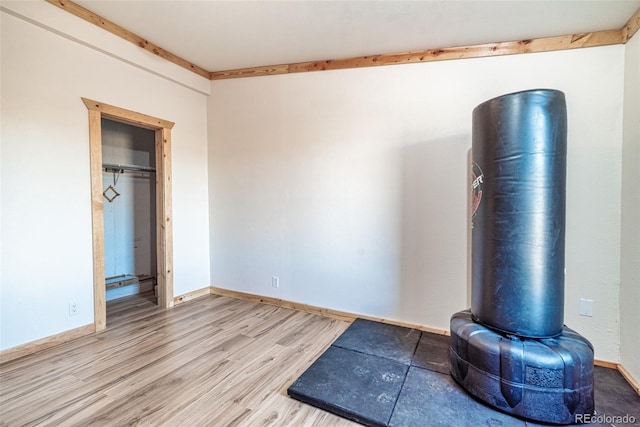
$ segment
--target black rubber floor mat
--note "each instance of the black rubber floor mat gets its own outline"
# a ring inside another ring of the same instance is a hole
[[[332,346],[288,389],[289,396],[329,411],[341,416],[369,426],[387,426],[407,373],[409,366],[389,359]]]
[[[411,361],[421,336],[421,332],[417,330],[399,326],[370,321],[362,319],[356,319],[342,335],[336,339],[332,345],[356,351],[362,353],[374,355],[393,360],[408,365]]]
[[[513,427],[531,427],[544,425],[520,419],[498,411],[469,396],[449,375],[449,337],[361,319],[357,319],[288,389],[288,394],[295,399],[365,425],[392,427],[459,426],[475,427],[479,425]],[[625,417],[626,425],[640,426],[640,397],[616,370],[594,367],[596,414],[588,420],[590,426],[605,426],[612,417]]]

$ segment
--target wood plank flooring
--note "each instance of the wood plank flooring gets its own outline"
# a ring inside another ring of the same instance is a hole
[[[348,427],[356,424],[292,399],[286,395],[286,389],[348,326],[347,322],[282,308],[226,297],[210,295],[167,309],[158,308],[147,299],[136,296],[108,302],[107,331],[78,339],[41,352],[0,365],[0,426],[6,426],[265,426],[325,426]]]

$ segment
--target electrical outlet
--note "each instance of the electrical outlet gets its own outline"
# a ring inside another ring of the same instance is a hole
[[[592,317],[593,315],[593,300],[581,298],[580,300],[579,307],[579,313],[581,316]]]
[[[279,288],[279,277],[277,276],[273,276],[271,281],[272,287],[277,288]]]
[[[69,316],[73,316],[78,314],[78,306],[76,302],[70,302],[69,305]]]

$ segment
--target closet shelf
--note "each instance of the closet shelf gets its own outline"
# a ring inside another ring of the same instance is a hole
[[[132,171],[133,172],[150,172],[155,173],[156,169],[152,167],[146,166],[135,165],[125,164],[121,164],[103,163],[102,167],[104,171],[113,172],[119,172],[119,173]]]
[[[105,285],[107,290],[109,290],[129,285],[147,283],[145,282],[151,281],[152,285],[156,285],[156,279],[154,276],[146,275],[138,275],[127,274],[105,278]]]
[[[105,281],[106,288],[107,290],[116,288],[129,285],[131,284],[138,283],[138,278],[134,275],[122,275],[106,278]]]

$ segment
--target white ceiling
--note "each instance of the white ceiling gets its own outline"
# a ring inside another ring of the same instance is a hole
[[[621,28],[640,6],[640,0],[513,0],[491,1],[479,0],[417,1],[395,0],[329,0],[231,1],[209,0],[132,0],[124,1],[102,0],[75,0],[75,2],[159,46],[209,71],[215,71],[318,60],[345,58],[368,55],[536,38]]]

